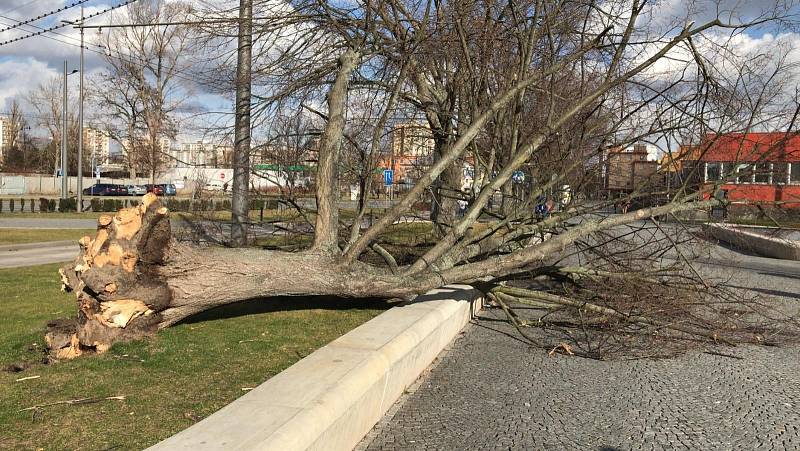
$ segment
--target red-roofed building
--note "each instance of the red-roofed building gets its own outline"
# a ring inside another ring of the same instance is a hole
[[[709,189],[715,183],[722,182],[721,188],[727,191],[727,198],[732,201],[749,201],[765,203],[777,202],[785,207],[800,208],[800,135],[792,133],[772,132],[768,133],[733,133],[721,135],[707,135],[701,143],[691,148],[684,160],[688,163],[699,163],[683,166],[696,167],[704,186]]]

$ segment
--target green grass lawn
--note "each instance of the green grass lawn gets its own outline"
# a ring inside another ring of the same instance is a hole
[[[44,323],[51,319],[75,315],[74,295],[59,292],[58,264],[16,269],[0,269],[0,303],[3,313],[0,323],[0,365],[21,364],[28,367],[22,372],[0,371],[0,449],[142,449],[191,425],[245,393],[244,388],[254,387],[316,349],[380,313],[388,304],[382,301],[366,300],[359,301],[324,298],[275,298],[245,302],[206,312],[188,321],[160,332],[152,339],[115,345],[107,353],[49,365],[42,364]],[[118,395],[126,399],[84,404],[46,406],[35,413],[21,409],[35,405],[80,398]],[[18,382],[22,377],[41,376]]]
[[[49,241],[76,240],[76,242],[82,237],[86,235],[95,236],[96,229],[29,229],[7,228],[0,228],[0,245],[19,244]]]
[[[42,213],[36,212],[12,212],[4,211],[0,213],[0,218],[40,218],[63,219],[96,219],[103,214],[112,215],[115,213],[93,212],[46,212]]]

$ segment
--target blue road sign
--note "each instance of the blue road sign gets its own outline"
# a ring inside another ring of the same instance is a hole
[[[525,179],[525,174],[521,171],[517,170],[512,173],[512,180],[516,183],[523,183]]]
[[[391,186],[393,183],[393,170],[391,169],[387,169],[383,171],[384,181],[384,185],[387,186]]]

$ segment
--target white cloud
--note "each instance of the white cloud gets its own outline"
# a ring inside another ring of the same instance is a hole
[[[59,72],[48,66],[45,62],[32,58],[20,59],[0,61],[0,108],[4,111],[7,109],[12,99],[16,98],[21,99],[31,89],[59,74]]]

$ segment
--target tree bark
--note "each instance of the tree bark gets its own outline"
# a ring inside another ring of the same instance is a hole
[[[252,0],[240,0],[236,82],[235,144],[233,159],[232,204],[231,244],[235,246],[244,246],[247,242],[247,224],[249,220],[249,195],[251,127],[252,41]]]
[[[338,249],[338,228],[339,210],[338,212],[339,182],[338,167],[341,144],[345,123],[345,112],[347,100],[347,91],[351,74],[356,67],[360,54],[352,49],[348,49],[339,59],[339,69],[331,89],[328,94],[328,121],[321,139],[319,149],[319,162],[317,170],[317,189],[316,193],[317,211],[313,248],[320,251],[332,253]]]
[[[60,269],[64,290],[76,293],[78,312],[77,320],[52,322],[46,335],[48,347],[56,358],[72,358],[87,352],[104,352],[115,342],[144,337],[202,311],[238,301],[274,296],[311,295],[332,295],[346,297],[405,297],[429,290],[438,282],[434,279],[420,281],[393,275],[390,270],[358,261],[346,264],[339,263],[327,253],[314,250],[297,253],[243,249],[190,246],[172,241],[167,208],[160,205],[155,195],[148,193],[140,206],[123,209],[113,217],[100,216],[95,238],[87,236],[80,240],[81,250],[76,260]]]

